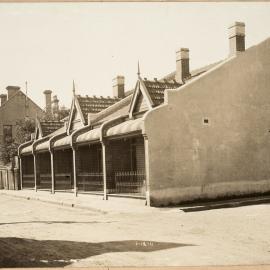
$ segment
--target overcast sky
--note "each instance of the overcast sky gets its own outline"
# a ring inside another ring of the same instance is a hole
[[[242,21],[246,23],[246,47],[250,47],[270,37],[270,3],[43,3],[15,4],[1,3],[0,11],[0,92],[5,94],[7,85],[19,85],[24,92],[25,86],[25,81],[28,81],[28,95],[43,108],[45,103],[42,91],[49,88],[59,97],[60,103],[70,107],[72,92],[72,82],[74,78],[77,93],[83,95],[112,95],[112,79],[117,75],[124,75],[126,79],[126,90],[133,88],[136,82],[137,61],[140,61],[142,77],[146,77],[150,79],[161,77],[175,70],[175,51],[182,46],[190,49],[190,64],[192,69],[226,58],[228,54],[228,32],[227,28],[233,21]]]

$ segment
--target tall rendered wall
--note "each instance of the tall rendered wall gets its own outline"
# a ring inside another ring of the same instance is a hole
[[[145,119],[145,129],[149,142],[149,171],[150,197],[152,205],[166,205],[203,198],[212,198],[255,193],[261,193],[270,191],[270,38],[260,44],[249,49],[235,58],[229,60],[212,70],[177,90],[168,90],[168,103],[148,113]],[[204,118],[209,120],[208,124],[203,123]]]

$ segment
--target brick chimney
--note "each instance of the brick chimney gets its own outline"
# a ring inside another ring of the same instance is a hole
[[[176,72],[175,79],[178,83],[182,83],[190,76],[189,65],[189,49],[187,48],[181,48],[177,51],[176,52]]]
[[[1,105],[0,106],[2,106],[7,100],[7,95],[5,94],[1,94],[0,97],[1,101]]]
[[[123,76],[117,76],[117,77],[113,79],[113,95],[114,97],[123,98],[125,97],[125,77]]]
[[[229,41],[230,51],[229,55],[231,56],[236,55],[240,52],[246,51],[245,50],[245,23],[241,22],[235,22],[235,23],[231,25],[228,29],[229,29]]]
[[[51,102],[52,104],[51,97],[52,91],[50,90],[46,90],[42,93],[44,93],[45,97],[46,114],[49,116],[53,115],[52,114],[52,106]]]
[[[59,98],[58,100],[57,95],[54,95],[52,101],[52,112],[54,117],[57,118],[58,118],[59,110]]]
[[[10,99],[10,97],[11,97],[15,94],[20,90],[20,87],[16,86],[7,86],[6,89],[8,93],[8,99]]]

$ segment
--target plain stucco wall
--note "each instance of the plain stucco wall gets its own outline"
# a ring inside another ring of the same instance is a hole
[[[235,58],[230,60],[177,90],[168,90],[168,103],[148,113],[145,119],[145,129],[149,142],[149,180],[151,205],[167,205],[202,198],[212,198],[270,191],[270,38],[260,44],[249,49]],[[203,120],[206,116],[209,120],[209,125],[204,125]]]

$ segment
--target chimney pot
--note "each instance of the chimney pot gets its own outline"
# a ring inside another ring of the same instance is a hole
[[[45,90],[43,93],[45,96],[46,113],[48,116],[52,116],[52,102],[51,97],[52,91],[50,90]]]
[[[13,95],[17,93],[18,90],[19,92],[20,88],[19,86],[7,86],[6,89],[8,93],[8,99],[13,96]]]
[[[189,49],[187,48],[181,48],[177,51],[176,52],[176,74],[175,78],[178,83],[183,83],[186,78],[190,77],[189,62]]]
[[[245,51],[245,23],[241,22],[236,22],[233,24],[228,28],[229,32],[229,36],[230,52],[230,56],[236,55],[240,52]]]
[[[113,96],[119,98],[124,98],[125,96],[125,78],[126,77],[118,75],[120,76],[117,76],[117,77],[113,79]]]
[[[52,112],[55,119],[58,119],[59,111],[59,98],[58,100],[57,95],[54,95],[52,101]]]

